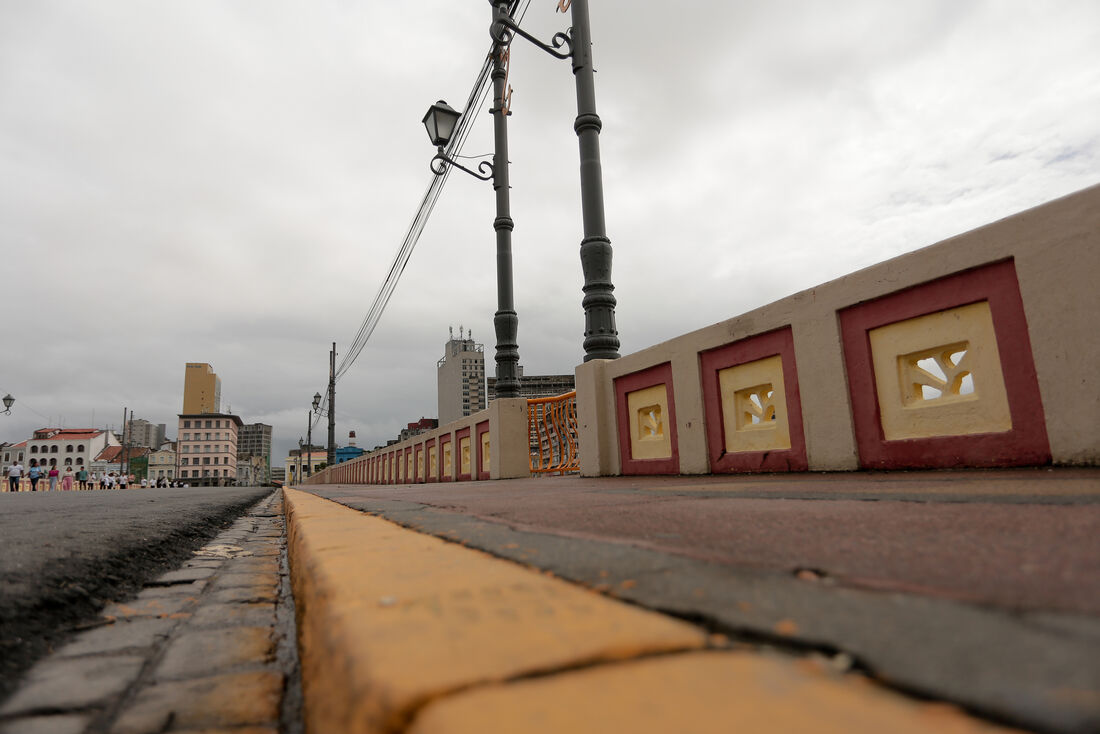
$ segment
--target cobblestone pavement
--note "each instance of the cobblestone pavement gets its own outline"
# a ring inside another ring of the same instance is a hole
[[[150,582],[135,599],[108,605],[97,622],[33,667],[15,692],[0,708],[0,734],[135,734],[232,730],[239,734],[298,733],[300,690],[294,629],[294,611],[287,576],[282,495],[275,492],[201,549],[181,567]]]

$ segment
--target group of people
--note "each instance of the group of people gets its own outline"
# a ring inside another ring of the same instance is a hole
[[[48,467],[32,464],[26,471],[18,461],[6,468],[10,492],[18,492],[20,483],[25,473],[29,480],[32,491],[38,491],[38,483],[43,480],[48,481],[48,487],[42,491],[63,491],[97,489],[126,489],[135,482],[134,476],[119,472],[90,472],[83,466],[74,472],[72,466],[66,466],[62,472],[55,466]],[[162,477],[150,479],[144,478],[139,479],[141,488],[181,486]]]

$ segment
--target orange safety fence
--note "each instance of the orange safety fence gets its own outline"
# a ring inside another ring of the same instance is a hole
[[[562,474],[579,471],[579,455],[577,441],[577,424],[576,391],[554,397],[527,399],[530,446],[529,463],[532,474],[553,473]]]

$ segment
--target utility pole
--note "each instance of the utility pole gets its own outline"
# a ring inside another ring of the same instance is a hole
[[[326,456],[327,467],[335,466],[335,369],[336,343],[333,341],[330,356],[330,375],[328,387],[328,440]]]

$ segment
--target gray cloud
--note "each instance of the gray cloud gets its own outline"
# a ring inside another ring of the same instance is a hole
[[[208,361],[222,377],[226,402],[246,420],[274,423],[278,453],[298,440],[312,393],[325,387],[329,344],[345,349],[374,298],[429,179],[430,148],[418,121],[429,103],[441,97],[460,107],[489,44],[485,2],[384,3],[144,3],[134,0],[82,5],[47,1],[0,5],[0,223],[8,330],[0,388],[20,401],[0,425],[4,440],[19,440],[48,422],[119,424],[123,404],[150,420],[172,423],[180,405],[185,361]],[[1095,110],[1100,108],[1100,8],[1094,2],[701,3],[685,9],[608,0],[592,6],[608,221],[624,354],[1097,182]],[[435,413],[435,369],[449,325],[471,327],[492,361],[495,291],[492,193],[484,183],[452,177],[374,337],[338,388],[338,436],[356,429],[362,446],[384,441],[405,423]],[[582,356],[579,196],[572,79],[566,64],[520,45],[513,49],[511,143],[516,291],[522,361],[529,373],[570,371]],[[569,24],[549,3],[535,0],[524,24],[544,39]],[[482,111],[465,153],[491,152],[491,124]]]

